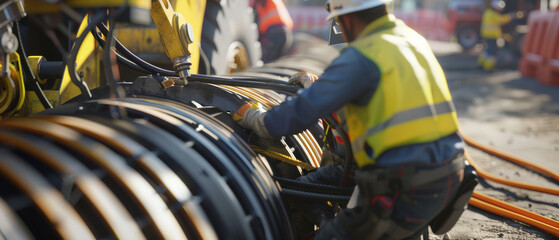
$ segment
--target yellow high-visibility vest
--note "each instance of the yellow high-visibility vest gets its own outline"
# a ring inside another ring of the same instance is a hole
[[[458,130],[457,116],[455,110],[443,71],[426,40],[421,36],[392,15],[388,15],[371,23],[361,32],[359,37],[349,45],[378,65],[381,76],[379,84],[368,104],[363,106],[348,103],[344,108],[351,143],[354,156],[359,167],[370,164],[374,164],[377,158],[384,152],[393,148],[412,144],[432,142],[453,133]]]
[[[502,37],[502,32],[501,27],[502,25],[511,21],[511,16],[507,14],[502,14],[490,8],[485,10],[483,16],[481,26],[481,37],[489,39],[496,39]]]

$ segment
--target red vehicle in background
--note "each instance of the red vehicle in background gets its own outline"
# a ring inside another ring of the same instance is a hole
[[[466,50],[473,48],[477,43],[481,41],[480,30],[481,21],[484,8],[484,0],[452,0],[449,5],[448,17],[449,19],[448,31],[456,33],[456,38],[459,44]]]
[[[481,41],[480,30],[481,21],[484,9],[484,0],[452,0],[449,4],[448,14],[449,22],[447,30],[455,33],[457,41],[465,50],[469,50]],[[503,32],[507,45],[517,50],[521,44],[521,40],[526,29],[525,25],[529,12],[540,8],[540,0],[505,0],[506,6],[503,13],[518,12],[522,14],[521,18],[513,21],[503,27]]]

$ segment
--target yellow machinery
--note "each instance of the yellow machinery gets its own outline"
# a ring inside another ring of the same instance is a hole
[[[238,24],[238,21],[229,23],[219,17],[236,13],[239,3],[233,2],[223,5],[219,2],[211,1],[207,4],[205,0],[193,1],[171,1],[167,0],[153,1],[144,0],[118,1],[99,1],[75,0],[50,2],[35,0],[25,0],[21,6],[29,16],[25,18],[29,37],[27,43],[31,48],[27,53],[30,66],[42,88],[44,96],[52,106],[58,106],[77,96],[81,91],[71,80],[68,70],[63,68],[67,53],[73,46],[64,47],[57,38],[61,34],[66,34],[65,38],[70,40],[81,35],[92,15],[83,15],[95,8],[114,9],[125,7],[124,11],[116,22],[115,33],[120,42],[134,53],[155,64],[172,67],[184,77],[190,73],[198,73],[200,68],[205,73],[224,74],[243,70],[259,64],[260,51],[257,39],[256,27],[254,23],[246,24],[248,17],[240,18],[244,28],[238,26],[237,33],[224,31],[228,26],[213,26],[209,23],[207,33],[203,34],[203,22]],[[94,89],[105,84],[106,80],[102,72],[102,50],[91,33],[86,33],[84,40],[78,50],[76,58],[76,72],[86,83],[88,89]],[[17,82],[5,82],[7,96],[3,99],[5,111],[0,107],[1,119],[12,115],[27,116],[45,109],[45,100],[38,97],[35,91],[28,84],[27,88]],[[121,81],[132,81],[139,75],[123,73]],[[73,24],[80,26],[76,36],[72,36],[72,30],[66,27]],[[204,45],[206,53],[202,52],[203,35],[208,43]],[[19,66],[17,58],[11,58],[14,66]],[[45,35],[49,38],[34,38],[38,35]],[[11,94],[21,90],[23,94]],[[209,15],[204,15],[208,6]],[[244,10],[249,11],[245,2]],[[59,71],[56,77],[55,69]],[[34,56],[38,53],[43,56]],[[59,72],[64,69],[64,73]]]
[[[276,140],[262,139],[237,125],[228,114],[248,102],[258,102],[268,109],[295,93],[299,88],[286,84],[287,76],[300,71],[320,72],[336,56],[312,42],[300,49],[302,57],[290,56],[291,60],[260,67],[260,46],[252,12],[247,0],[175,0],[82,1],[76,0],[45,1],[33,0],[9,0],[0,5],[0,59],[2,65],[0,79],[0,217],[0,238],[21,239],[294,239],[296,235],[313,231],[313,226],[294,210],[292,204],[302,198],[334,199],[342,203],[348,200],[351,189],[322,188],[314,186],[293,186],[292,179],[323,164],[323,150],[342,152],[350,147],[332,140],[332,127],[326,120],[299,134]]]

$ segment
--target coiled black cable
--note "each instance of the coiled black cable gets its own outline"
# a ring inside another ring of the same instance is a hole
[[[124,89],[119,85],[117,85],[117,82],[120,81],[120,75],[116,67],[116,63],[113,58],[117,56],[113,55],[112,49],[114,48],[115,42],[114,32],[115,28],[115,19],[123,13],[128,5],[127,2],[120,7],[115,10],[109,16],[108,22],[111,28],[107,36],[107,40],[108,39],[103,47],[106,51],[103,52],[103,62],[105,66],[104,69],[106,79],[110,88],[110,94],[111,98],[122,98],[125,94]],[[121,118],[126,115],[126,112],[121,108],[117,106],[111,106],[111,114],[113,118]],[[93,31],[96,28],[92,28]]]
[[[205,75],[193,74],[187,80],[194,82],[208,83],[233,86],[259,88],[292,93],[297,93],[301,88],[298,86],[292,85],[280,80],[268,78],[256,78],[252,77],[238,78],[221,77]],[[179,76],[176,72],[158,67],[147,62],[140,58],[130,51],[115,38],[115,47],[123,56],[117,55],[117,56],[121,62],[134,69],[141,68],[153,74],[158,74],[166,76]],[[347,176],[349,176],[353,163],[353,156],[349,140],[341,124],[331,117],[326,117],[325,119],[330,125],[335,127],[337,131],[341,132],[341,136],[345,143],[346,153],[344,172],[340,181],[339,186],[343,185],[346,181]],[[106,35],[108,34],[108,29],[103,23],[99,23],[98,27],[101,32]],[[96,39],[102,40],[95,32]]]

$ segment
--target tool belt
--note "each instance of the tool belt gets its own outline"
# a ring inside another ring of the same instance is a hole
[[[417,187],[442,178],[458,171],[465,167],[465,158],[462,154],[461,156],[456,157],[447,164],[434,169],[422,170],[414,166],[410,166],[399,168],[392,168],[388,169],[382,168],[377,168],[373,165],[364,167],[356,172],[356,176],[355,178],[361,192],[361,196],[369,197],[388,194],[398,192],[411,190],[413,187]]]

